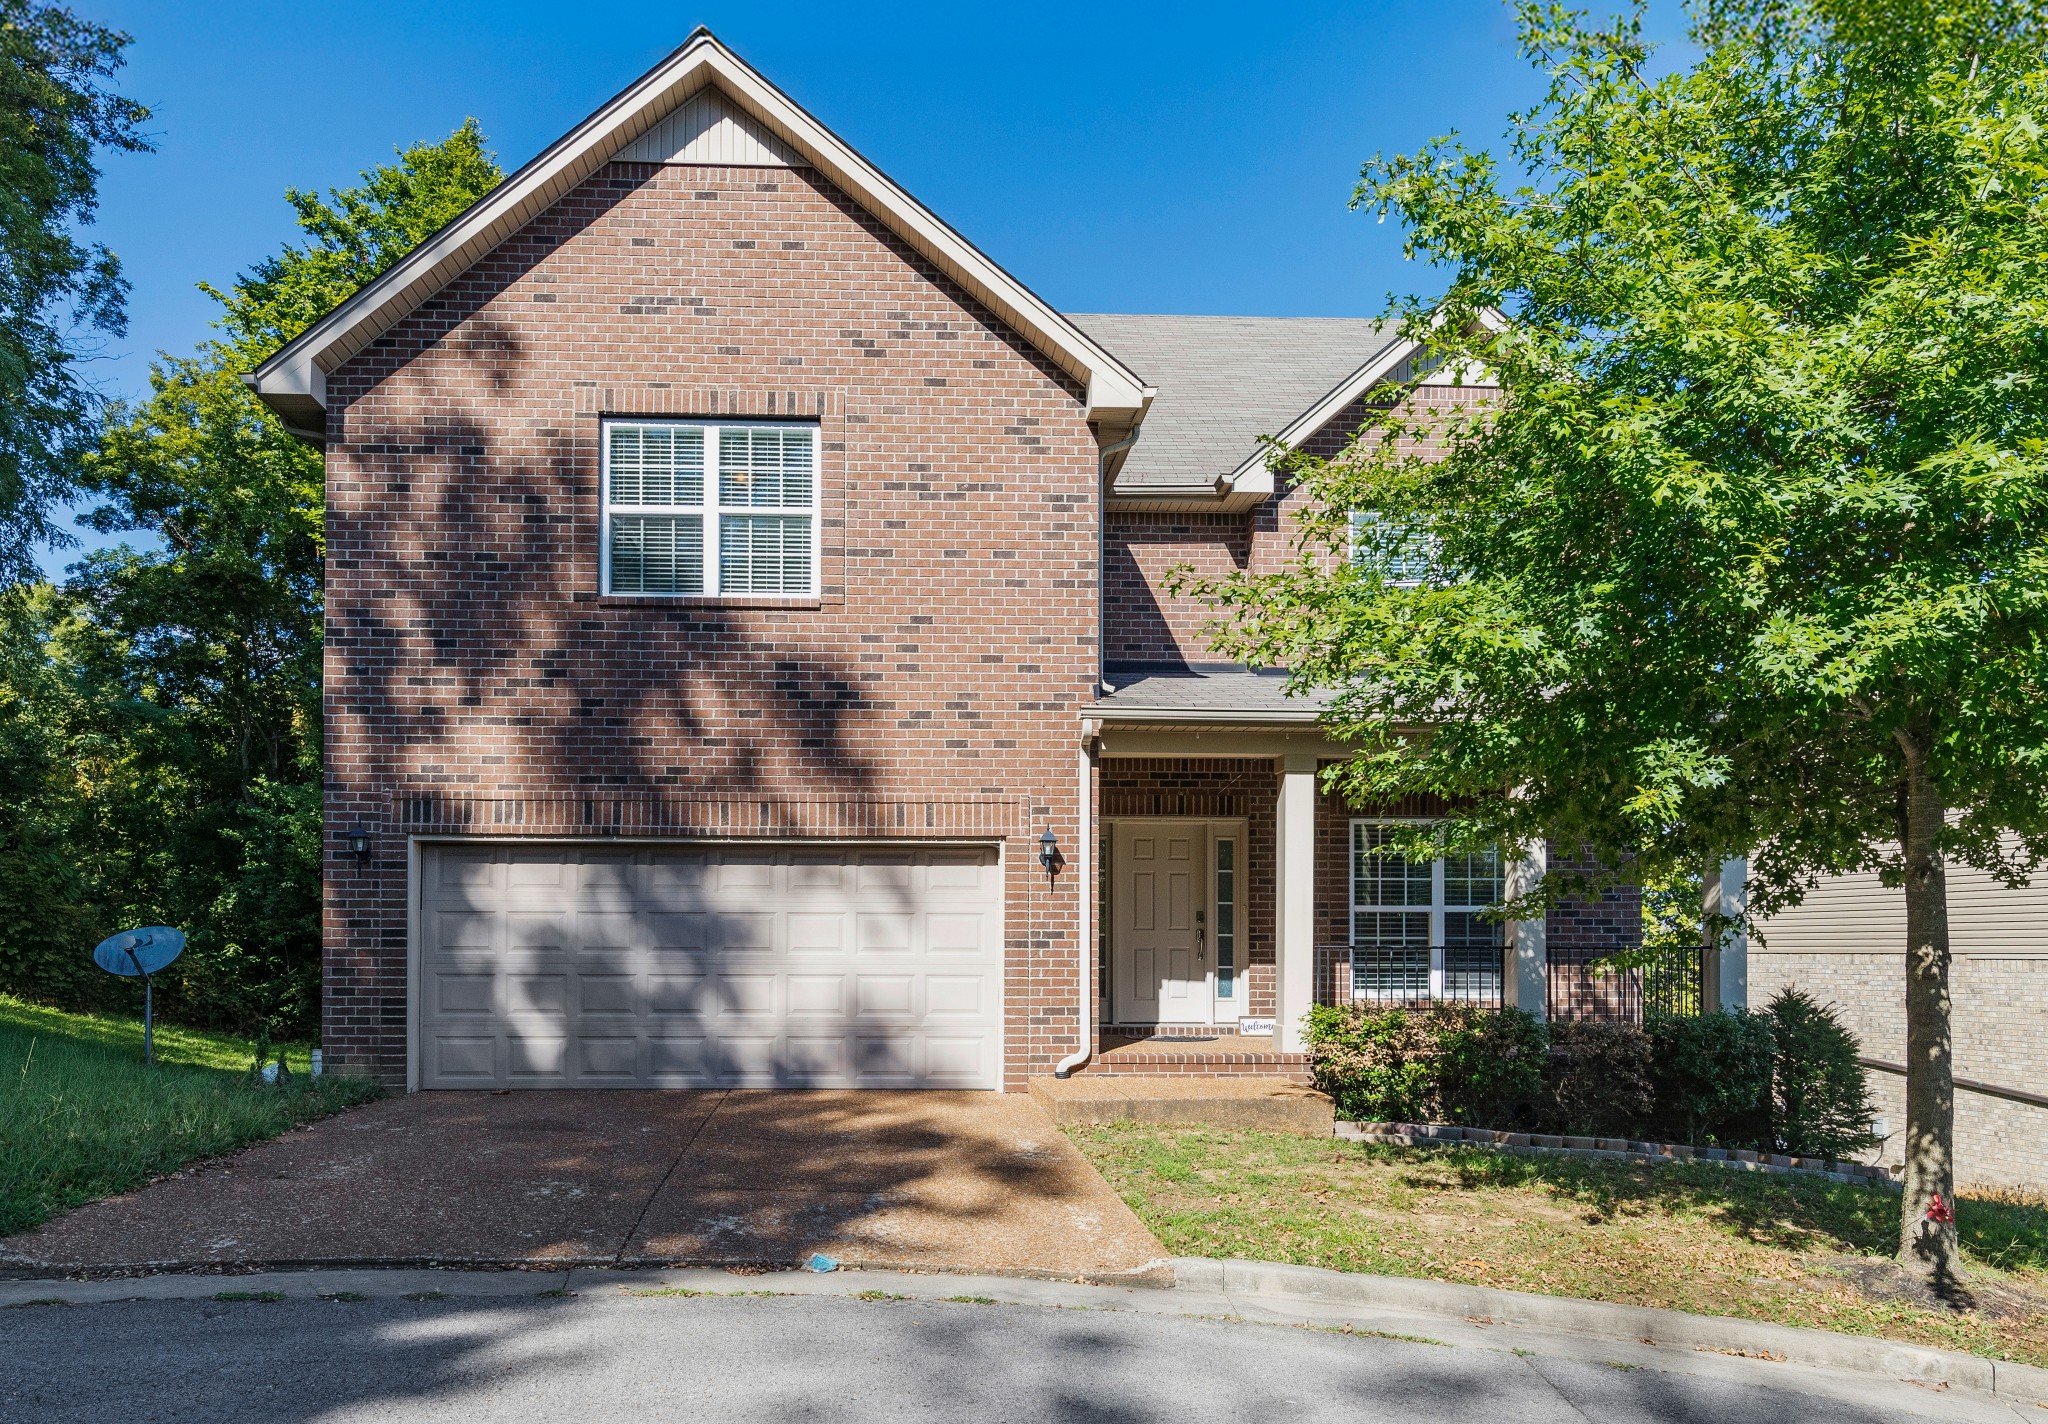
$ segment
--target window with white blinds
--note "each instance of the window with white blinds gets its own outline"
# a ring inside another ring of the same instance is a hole
[[[606,421],[603,448],[603,590],[609,594],[688,596],[815,596],[818,592],[818,429],[802,424],[756,425],[674,421]]]

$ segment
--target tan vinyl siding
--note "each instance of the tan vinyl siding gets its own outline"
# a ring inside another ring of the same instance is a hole
[[[1800,905],[1761,923],[1755,953],[1902,953],[1905,928],[1903,889],[1883,887],[1874,873],[1831,877],[1817,885]],[[2041,877],[2028,887],[2009,890],[1978,869],[1950,866],[1948,876],[1952,948],[1957,955],[2021,955],[2048,959],[2048,877]]]

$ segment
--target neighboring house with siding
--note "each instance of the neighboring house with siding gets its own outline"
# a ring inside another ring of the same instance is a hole
[[[1363,855],[1392,821],[1434,815],[1432,803],[1349,808],[1319,790],[1317,769],[1345,753],[1273,676],[1209,662],[1198,609],[1164,591],[1167,570],[1273,567],[1302,498],[1268,471],[1259,437],[1337,449],[1383,382],[1405,378],[1417,343],[1377,322],[1062,314],[1035,295],[704,31],[251,375],[257,393],[327,456],[325,1044],[331,1063],[412,1087],[796,1085],[1016,1088],[1057,1070],[1298,1073],[1299,1020],[1314,998],[1467,998],[1545,1010],[1557,967],[1636,942],[1641,916],[1629,891],[1507,927],[1482,917],[1510,878],[1542,874],[1547,855],[1412,865]],[[1416,399],[1448,406],[1474,391],[1426,384]]]
[[[1963,1181],[2036,1188],[2048,1185],[2048,881],[2017,890],[2002,886],[1980,871],[1952,865],[1947,873],[1952,969],[1954,1071],[1961,1082],[1956,1097],[1956,1153]],[[1825,878],[1799,905],[1759,924],[1747,950],[1752,1001],[1761,1006],[1784,987],[1799,987],[1838,1010],[1870,1061],[1888,1065],[1869,1074],[1890,1161],[1900,1161],[1904,1120],[1903,1068],[1906,925],[1903,889],[1886,887],[1873,873]]]

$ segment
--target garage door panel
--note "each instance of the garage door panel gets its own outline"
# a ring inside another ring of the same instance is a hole
[[[535,1033],[513,1033],[507,1040],[509,1076],[514,1080],[550,1079],[559,1081],[563,1078],[568,1044],[567,1035]]]
[[[580,1082],[593,1085],[608,1081],[629,1084],[643,1077],[639,1061],[639,1038],[631,1035],[609,1036],[579,1034],[576,1039],[577,1061],[576,1077]]]
[[[711,917],[705,913],[653,912],[643,917],[649,948],[662,952],[700,952],[710,947],[713,942],[710,926]]]
[[[794,955],[843,955],[848,948],[847,915],[836,911],[792,911],[785,916],[789,951]]]
[[[538,1015],[557,1020],[565,1015],[567,1007],[569,974],[563,973],[508,972],[504,977],[505,995],[502,1012],[510,1016]]]
[[[755,913],[726,913],[715,916],[710,926],[712,943],[711,947],[722,952],[771,953],[775,948],[775,914],[771,912]]]
[[[818,844],[687,849],[526,843],[511,847],[426,847],[421,873],[421,1077],[424,1086],[741,1086],[994,1087],[998,1084],[1002,885],[995,855],[985,848],[882,848]]]
[[[912,917],[908,912],[888,913],[867,912],[857,915],[856,940],[856,953],[860,955],[908,955],[913,949]]]
[[[985,1016],[988,1010],[991,987],[983,975],[929,974],[924,979],[926,995],[926,1020],[943,1019],[978,1019]]]
[[[935,956],[980,956],[986,952],[988,937],[987,917],[979,913],[965,912],[929,913],[925,918],[928,935],[928,952]]]
[[[835,1022],[844,1018],[848,1009],[846,976],[839,974],[812,974],[794,973],[788,976],[788,1014],[793,1019],[808,1017],[823,1017]]]
[[[643,995],[635,976],[629,973],[599,974],[585,971],[576,976],[578,995],[577,1009],[580,1015],[635,1015],[638,1011]]]
[[[710,983],[707,975],[654,973],[649,976],[646,1003],[648,1015],[657,1019],[696,1015],[706,1012],[710,1004]]]
[[[778,991],[779,978],[772,974],[743,974],[721,973],[716,978],[715,996],[720,1018],[774,1018],[782,1012],[783,1006]]]

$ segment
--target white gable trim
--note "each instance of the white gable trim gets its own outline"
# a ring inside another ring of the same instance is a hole
[[[326,374],[363,350],[430,296],[665,120],[693,95],[715,85],[728,105],[833,182],[1086,388],[1087,417],[1121,427],[1140,421],[1153,393],[1135,373],[918,202],[703,29],[670,56],[244,378],[264,400],[297,426],[316,429],[325,424]]]
[[[1400,339],[1351,374],[1274,437],[1291,450],[1323,427],[1350,403],[1387,378],[1421,348],[1422,342],[1412,339]],[[1263,446],[1225,478],[1233,492],[1264,498],[1275,492],[1274,474],[1269,465],[1270,449]]]
[[[725,101],[722,91],[708,87],[695,94],[614,156],[621,161],[666,164],[701,164],[790,168],[805,165],[800,155]]]
[[[1274,437],[1291,451],[1324,427],[1345,408],[1381,382],[1395,377],[1396,372],[1422,349],[1423,341],[1403,338],[1364,364]],[[1234,493],[1264,499],[1274,493],[1274,475],[1268,463],[1271,456],[1269,448],[1261,448],[1224,479]],[[1467,362],[1459,374],[1446,370],[1440,379],[1424,379],[1423,384],[1489,385],[1490,374]],[[1493,332],[1505,331],[1507,323],[1502,315],[1489,309],[1481,312],[1480,321]]]

